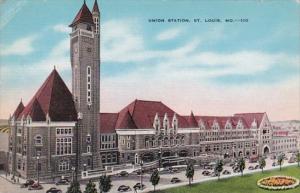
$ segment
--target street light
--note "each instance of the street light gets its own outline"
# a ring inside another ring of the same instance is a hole
[[[72,180],[74,183],[74,178],[75,168],[74,166],[70,169],[72,169]]]
[[[142,190],[143,182],[142,184],[143,177],[142,179],[143,173],[142,169],[143,165],[143,161],[141,158],[140,163],[140,167],[141,173],[140,178],[141,188]]]
[[[37,183],[39,186],[39,173],[40,167],[39,163],[40,157],[39,152],[36,157],[37,161],[37,181],[38,179]]]
[[[159,170],[160,172],[161,165],[161,161],[162,151],[160,146],[160,149],[158,153],[159,159]]]

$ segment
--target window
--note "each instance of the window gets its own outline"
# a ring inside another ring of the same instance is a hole
[[[70,169],[69,166],[69,162],[67,161],[63,161],[59,163],[59,171],[66,171]]]
[[[87,153],[91,153],[91,146],[89,144],[87,147]]]
[[[43,141],[42,143],[42,136],[41,135],[37,135],[34,137],[35,143],[35,145],[42,145]]]
[[[72,154],[72,137],[60,137],[56,139],[56,155],[65,155]]]
[[[127,148],[130,148],[130,144],[131,143],[127,142]]]
[[[88,105],[91,105],[92,100],[91,99],[91,67],[89,66],[87,66],[87,101]]]
[[[90,143],[91,141],[91,137],[89,133],[86,138],[86,142]]]
[[[72,129],[73,128],[57,128],[56,131],[56,135],[59,136],[73,136]]]

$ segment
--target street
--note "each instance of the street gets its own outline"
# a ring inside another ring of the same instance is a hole
[[[1,174],[0,181],[0,193],[33,193],[31,192],[40,193],[45,193],[48,189],[52,187],[56,187],[60,189],[64,192],[67,192],[68,185],[61,185],[57,186],[54,184],[45,184],[41,181],[42,186],[44,187],[43,190],[28,190],[25,188],[20,188],[20,184],[13,184],[5,179],[5,175]],[[170,174],[160,174],[160,179],[159,183],[155,189],[164,189],[188,184],[188,180],[185,175],[185,169],[176,173]],[[119,186],[123,185],[131,186],[132,190],[127,192],[134,192],[132,187],[138,182],[140,182],[140,176],[135,174],[130,174],[129,176],[125,177],[112,176],[112,182],[113,186],[110,192],[116,193]],[[218,177],[202,176],[203,169],[195,169],[195,173],[193,183],[197,183],[214,179]],[[146,186],[143,192],[147,192],[154,189],[149,180],[150,178],[150,174],[143,174],[143,182]],[[238,176],[242,174],[238,173],[233,173],[232,169],[229,165],[225,165],[223,171],[227,170],[232,173],[228,175],[221,175],[221,178],[226,178],[234,176]],[[260,169],[253,170],[249,170],[248,167],[257,165],[259,163],[250,163],[246,162],[246,167],[244,171],[244,174],[256,172],[261,172]],[[263,170],[277,169],[279,166],[272,167],[272,163],[275,161],[268,158],[266,160],[266,166]],[[173,177],[178,177],[181,181],[180,183],[172,184],[170,182]],[[297,163],[290,164],[286,159],[282,166],[285,167],[292,165],[296,165]],[[81,190],[83,191],[85,188],[85,182],[81,182]],[[98,188],[98,182],[96,182],[97,190]]]

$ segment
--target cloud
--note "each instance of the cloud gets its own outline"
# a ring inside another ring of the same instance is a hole
[[[170,40],[175,38],[179,36],[182,31],[182,29],[178,28],[172,28],[174,29],[169,29],[162,32],[157,35],[156,39],[161,41],[164,40]]]
[[[296,3],[300,4],[300,0],[295,0]]]
[[[36,39],[38,37],[34,35],[26,37],[22,38],[21,38],[12,43],[13,44],[7,45],[0,45],[1,49],[0,54],[1,56],[18,55],[27,55],[33,52],[34,50],[33,43]]]
[[[53,25],[53,30],[56,32],[66,33],[70,33],[71,32],[71,28],[67,27],[69,26],[65,24],[58,24],[54,26]]]
[[[22,10],[25,5],[26,5],[28,1],[26,0],[21,0],[19,1],[12,6],[13,7],[7,10],[2,13],[1,14],[0,25],[0,29],[4,28],[18,13],[18,12]],[[0,4],[4,4],[6,2],[3,0],[1,2],[0,0]]]

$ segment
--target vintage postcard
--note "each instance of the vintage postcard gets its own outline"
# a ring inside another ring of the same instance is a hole
[[[292,0],[0,0],[0,193],[115,193],[119,192],[194,193],[258,193],[279,192],[300,193],[300,0]]]

